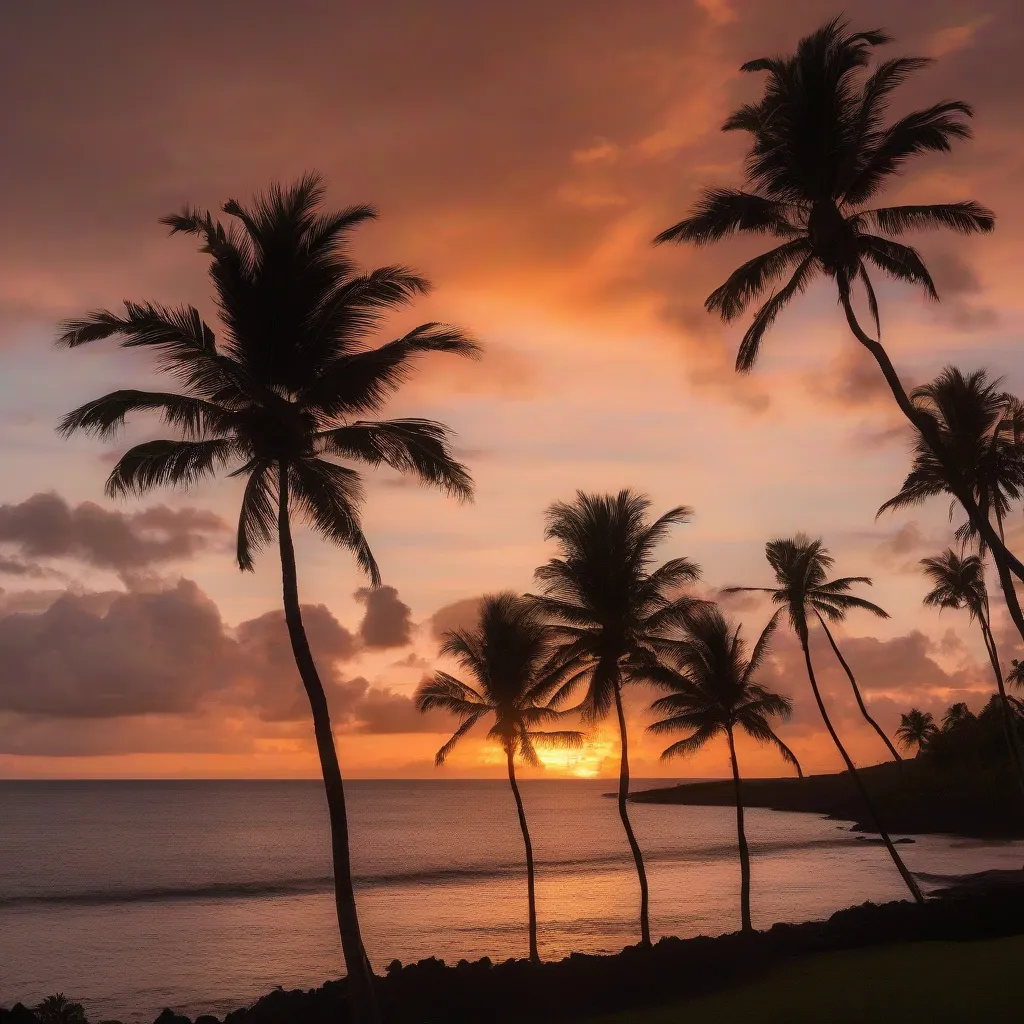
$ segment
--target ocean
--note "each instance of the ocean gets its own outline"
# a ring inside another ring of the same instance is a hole
[[[295,781],[8,782],[0,782],[0,1007],[60,992],[83,1003],[91,1017],[149,1024],[164,1006],[190,1014],[227,1012],[276,987],[312,987],[341,974],[341,957],[332,901],[326,807],[320,782]],[[359,906],[366,944],[375,969],[434,955],[448,960],[526,956],[525,884],[521,838],[508,783],[496,781],[388,781],[350,781],[348,791]],[[637,885],[608,780],[522,782],[538,866],[538,910],[542,956],[556,959],[572,951],[611,952],[637,940]],[[811,815],[752,809],[746,815],[751,848],[754,927],[819,918],[852,903],[903,898],[906,893],[882,846],[849,832],[846,824]],[[739,878],[733,809],[637,804],[630,809],[649,867],[653,935],[719,934],[739,927]],[[924,835],[900,848],[911,870],[933,877],[1022,865],[1024,845]],[[635,789],[666,783],[638,780]]]

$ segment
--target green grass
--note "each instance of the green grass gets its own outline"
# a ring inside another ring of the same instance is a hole
[[[757,981],[731,990],[678,1003],[592,1019],[588,1024],[692,1024],[696,1021],[718,1024],[776,1022],[787,1024],[857,1024],[889,1022],[904,1024],[955,1024],[1023,1020],[1024,1012],[1018,980],[1024,956],[1024,936],[992,941],[955,943],[949,942],[918,943],[808,957],[779,968]]]

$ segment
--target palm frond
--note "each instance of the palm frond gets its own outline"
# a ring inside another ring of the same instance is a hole
[[[938,300],[938,294],[930,274],[916,249],[875,235],[863,234],[858,237],[858,244],[861,255],[872,263],[894,280],[920,285],[932,299]]]
[[[271,538],[275,529],[277,512],[274,501],[277,465],[271,460],[259,460],[247,464],[243,469],[249,473],[241,504],[236,543],[236,559],[241,571],[252,571],[254,567],[254,556]]]
[[[200,441],[155,440],[137,445],[123,455],[113,469],[106,483],[106,493],[112,497],[128,495],[141,495],[156,487],[170,485],[187,488],[204,478],[214,475],[216,471],[229,463],[236,453],[235,443],[225,438]]]
[[[359,565],[368,576],[374,586],[380,585],[380,572],[362,530],[360,516],[363,493],[359,475],[353,470],[315,458],[307,458],[288,463],[288,485],[294,496],[297,508],[311,526],[327,540],[353,551]]]
[[[743,264],[733,272],[727,280],[706,299],[705,308],[710,313],[718,313],[723,321],[731,322],[742,314],[750,302],[757,298],[768,286],[809,254],[810,246],[804,237],[786,243]]]
[[[463,501],[471,500],[473,492],[472,481],[467,469],[454,457],[447,427],[437,422],[419,419],[399,419],[372,422],[359,421],[323,432],[318,436],[328,453],[376,465],[385,464],[400,472],[411,472],[424,482],[438,487]]]
[[[805,289],[816,270],[814,257],[807,257],[800,263],[787,284],[761,307],[744,336],[738,351],[736,362],[736,371],[743,373],[749,372],[757,358],[764,335],[773,324],[783,309],[794,296]]]
[[[233,424],[233,417],[230,411],[212,402],[189,396],[166,393],[131,390],[119,390],[87,403],[67,414],[60,422],[58,432],[65,438],[80,430],[107,439],[113,437],[124,424],[127,415],[133,412],[159,411],[164,422],[170,426],[179,427],[189,439],[201,439],[230,430]]]
[[[718,241],[737,232],[745,232],[786,237],[798,234],[798,229],[789,222],[787,205],[755,194],[729,189],[719,188],[705,191],[697,203],[691,216],[658,234],[654,240],[655,244],[671,242],[703,245]]]
[[[863,211],[857,215],[857,219],[871,224],[887,234],[900,235],[910,231],[945,228],[961,234],[988,233],[994,229],[995,220],[993,212],[974,201],[963,201],[947,204],[911,205]]]

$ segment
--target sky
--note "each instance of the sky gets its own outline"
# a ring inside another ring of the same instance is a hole
[[[161,430],[143,417],[113,443],[57,437],[54,426],[69,409],[114,388],[160,386],[146,356],[99,345],[67,353],[52,346],[59,320],[130,298],[196,305],[214,322],[204,258],[188,238],[169,238],[157,219],[189,203],[211,208],[314,169],[324,174],[332,207],[372,202],[381,214],[354,239],[362,264],[408,263],[434,281],[434,292],[388,325],[381,342],[429,319],[458,323],[485,346],[482,362],[434,356],[386,410],[448,422],[476,482],[476,501],[464,506],[386,473],[370,474],[364,524],[387,586],[368,592],[349,554],[298,531],[299,583],[311,644],[327,686],[342,766],[349,777],[485,777],[504,771],[502,754],[475,735],[438,772],[432,757],[456,723],[414,711],[409,695],[436,667],[443,630],[471,623],[483,593],[531,589],[533,569],[555,553],[543,538],[543,511],[555,500],[631,487],[650,496],[655,512],[686,503],[695,514],[663,547],[664,558],[685,554],[702,565],[701,595],[730,584],[768,585],[764,542],[801,531],[825,538],[839,574],[872,576],[870,596],[891,618],[852,617],[836,632],[876,717],[890,733],[910,705],[936,713],[958,699],[979,708],[992,689],[980,636],[965,615],[927,611],[917,561],[951,543],[945,503],[875,519],[906,473],[908,436],[874,366],[851,339],[827,283],[816,285],[776,323],[755,372],[740,378],[731,369],[743,324],[724,326],[703,311],[703,298],[759,246],[745,239],[702,250],[650,246],[654,234],[683,217],[704,186],[740,184],[744,140],[718,130],[730,109],[757,96],[758,78],[737,71],[746,59],[784,51],[837,11],[819,0],[493,0],[256,3],[39,0],[0,12],[0,98],[7,113],[0,185],[0,603],[0,777],[314,777],[318,772],[307,709],[289,653],[273,552],[243,576],[231,558],[240,486],[229,479],[115,504],[102,489],[117,452]],[[883,339],[908,384],[924,382],[947,364],[987,367],[1024,391],[1019,253],[1024,237],[1021,46],[1024,20],[1014,0],[874,0],[856,5],[856,28],[886,27],[898,40],[888,49],[938,58],[896,96],[896,113],[952,97],[974,103],[976,138],[947,155],[919,159],[890,189],[890,203],[977,199],[997,212],[997,232],[977,240],[934,234],[914,239],[932,269],[943,302],[882,283]],[[809,772],[841,766],[814,711],[796,642],[782,632],[763,680],[793,696],[797,711],[781,732]],[[633,777],[714,777],[727,773],[727,752],[714,745],[689,761],[660,762],[661,740],[644,735],[650,692],[629,695]],[[863,723],[823,637],[811,639],[828,705],[859,764],[881,760],[886,751]],[[546,756],[545,777],[617,774],[615,734],[598,726],[580,751]],[[726,606],[753,640],[772,609],[746,597]],[[745,744],[739,754],[747,775],[784,772],[774,752]],[[994,614],[1004,659],[1019,655],[998,602]]]

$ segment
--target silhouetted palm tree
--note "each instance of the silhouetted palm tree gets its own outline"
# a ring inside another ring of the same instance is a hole
[[[650,705],[652,712],[668,715],[648,727],[654,734],[685,732],[690,734],[663,750],[662,758],[694,754],[721,734],[727,738],[735,790],[738,840],[741,869],[741,919],[743,931],[752,931],[750,907],[750,856],[745,831],[741,779],[733,734],[738,730],[763,743],[772,743],[799,772],[799,762],[772,729],[771,718],[786,719],[792,712],[792,701],[754,682],[754,677],[765,659],[778,618],[777,613],[765,628],[751,651],[741,637],[739,626],[734,629],[716,606],[703,606],[692,611],[681,639],[658,648],[666,664],[649,668],[648,679],[671,692]]]
[[[35,1007],[35,1016],[41,1024],[87,1024],[84,1008],[80,1003],[70,1000],[61,993],[47,997]]]
[[[984,369],[966,374],[956,367],[947,367],[935,380],[912,391],[911,400],[933,420],[960,478],[969,489],[982,517],[993,523],[1001,541],[1004,536],[1003,523],[1013,503],[1024,495],[1024,406],[1016,397],[1002,389],[1002,378],[991,379]],[[950,517],[951,521],[957,504],[956,481],[921,438],[913,448],[913,465],[899,492],[880,507],[878,514],[918,504],[935,495],[951,496]],[[993,553],[1001,586],[1012,618],[1019,603],[1008,566]],[[962,545],[976,544],[983,555],[989,545],[970,519],[955,532]]]
[[[919,755],[928,744],[939,732],[931,713],[914,708],[905,714],[901,714],[901,721],[896,733],[897,738],[905,748],[912,749],[916,746]]]
[[[920,563],[933,588],[923,599],[926,606],[941,609],[968,610],[971,620],[979,623],[997,686],[998,695],[1002,706],[1004,731],[1011,759],[1024,794],[1024,756],[1022,752],[1013,709],[1005,687],[996,645],[990,622],[987,591],[984,578],[984,564],[979,556],[971,555],[961,558],[952,550],[947,550],[940,556],[922,559]]]
[[[981,512],[989,519],[994,519],[997,531],[1002,535],[1003,524],[1012,504],[1024,495],[1024,407],[1017,398],[1003,389],[1001,378],[992,379],[984,369],[966,373],[954,366],[948,366],[932,381],[914,390],[910,398],[934,419],[942,433],[947,450],[956,463],[962,479],[966,481]],[[898,493],[880,506],[878,515],[890,510],[902,510],[942,494],[952,498],[949,515],[952,520],[957,504],[947,472],[924,441],[919,437],[913,448],[913,464]],[[956,531],[961,543],[980,543],[982,552],[987,546],[969,520]]]
[[[868,577],[849,577],[828,581],[825,574],[834,564],[834,559],[819,540],[812,543],[804,534],[798,534],[794,542],[797,546],[813,546],[814,578],[805,580],[804,593],[807,610],[813,612],[848,679],[862,716],[883,742],[895,760],[900,761],[901,757],[884,731],[869,713],[852,671],[828,627],[826,619],[835,623],[844,622],[849,611],[856,609],[867,611],[881,618],[888,618],[888,613],[876,605],[848,593],[854,584],[874,585]],[[756,592],[777,595],[777,588],[730,587],[722,592]]]
[[[965,702],[958,702],[951,705],[943,716],[942,727],[943,731],[949,731],[957,729],[976,721],[976,717]]]
[[[724,131],[747,131],[752,138],[746,169],[746,190],[719,188],[706,190],[690,216],[659,234],[655,240],[708,245],[739,232],[774,237],[782,244],[740,266],[706,301],[706,308],[729,322],[740,317],[751,302],[770,290],[770,297],[758,310],[741,343],[735,365],[741,373],[752,369],[764,336],[784,307],[820,275],[833,280],[851,332],[875,359],[899,407],[947,468],[958,498],[978,531],[1019,578],[1024,579],[1024,565],[1006,550],[957,473],[933,421],[910,400],[884,347],[862,329],[853,307],[852,294],[855,283],[861,283],[879,336],[879,310],[869,273],[869,265],[894,280],[920,286],[931,298],[938,298],[934,283],[918,251],[892,239],[916,230],[944,228],[963,234],[992,231],[994,214],[974,201],[924,205],[867,208],[913,156],[924,152],[947,152],[954,141],[970,138],[971,106],[959,100],[943,101],[885,124],[892,92],[931,61],[923,57],[901,57],[879,62],[869,74],[873,48],[891,41],[883,31],[850,32],[848,23],[838,17],[800,41],[794,55],[749,60],[742,71],[767,73],[768,79],[760,101],[736,109],[723,126]],[[1011,614],[1024,637],[1024,614],[1018,608]]]
[[[1006,681],[1012,685],[1020,686],[1024,686],[1024,663],[1016,659],[1011,659],[1011,668],[1006,677]]]
[[[545,594],[537,599],[540,608],[553,620],[562,647],[557,658],[565,679],[552,693],[551,703],[558,705],[580,687],[587,688],[579,708],[586,723],[596,723],[615,709],[621,743],[618,810],[633,855],[641,891],[640,918],[642,944],[650,945],[648,886],[642,856],[627,813],[629,785],[628,739],[621,687],[635,678],[630,667],[651,663],[655,657],[653,647],[661,631],[679,622],[682,610],[693,605],[692,599],[677,596],[680,588],[699,579],[700,569],[687,558],[674,558],[655,568],[654,551],[666,538],[671,527],[689,521],[690,509],[680,505],[652,522],[648,516],[652,503],[645,497],[624,489],[616,495],[594,495],[577,492],[574,502],[553,504],[547,511],[545,537],[557,541],[561,552],[534,573]]]
[[[434,762],[440,766],[458,743],[482,717],[494,717],[488,737],[500,743],[506,755],[509,782],[514,795],[526,853],[530,960],[539,963],[533,851],[523,804],[515,774],[516,755],[534,768],[540,765],[534,745],[580,746],[582,733],[574,731],[542,731],[535,727],[561,718],[558,712],[537,702],[550,687],[545,671],[552,653],[552,636],[535,604],[508,591],[483,599],[479,624],[474,630],[459,629],[446,632],[440,654],[456,659],[463,669],[472,675],[477,686],[467,684],[442,671],[420,685],[414,697],[418,710],[444,709],[463,720],[453,735],[438,751]]]
[[[70,347],[118,336],[124,348],[147,348],[185,393],[116,391],[74,410],[61,421],[62,434],[84,430],[106,438],[115,435],[129,413],[152,411],[182,435],[177,439],[148,441],[129,450],[114,467],[106,484],[109,495],[141,494],[158,485],[186,486],[227,469],[246,480],[237,535],[238,567],[251,571],[255,553],[276,534],[281,557],[285,616],[297,667],[310,703],[330,814],[337,911],[355,1013],[359,1023],[379,1021],[371,974],[362,943],[351,879],[344,791],[325,695],[302,622],[290,520],[297,513],[329,541],[349,548],[376,586],[380,575],[358,519],[362,495],[359,473],[335,459],[393,466],[462,499],[471,496],[471,478],[453,456],[445,426],[416,418],[378,421],[355,418],[377,412],[408,375],[413,358],[425,352],[475,353],[477,347],[455,328],[427,323],[376,349],[366,344],[387,313],[427,290],[427,282],[403,267],[389,266],[362,273],[348,255],[351,229],[377,215],[369,206],[354,206],[338,212],[322,212],[323,189],[319,177],[309,174],[292,188],[272,187],[249,207],[231,199],[222,208],[234,221],[226,228],[208,213],[188,208],[163,220],[173,231],[198,235],[207,254],[223,330],[220,344],[195,307],[171,308],[127,301],[123,316],[104,310],[65,324],[61,344]]]
[[[803,534],[793,539],[778,539],[766,544],[766,557],[774,572],[778,586],[774,588],[726,588],[725,592],[757,591],[769,593],[774,603],[786,611],[802,647],[809,680],[821,717],[859,792],[874,828],[880,835],[894,863],[915,900],[923,903],[924,897],[916,881],[904,864],[889,835],[873,802],[829,717],[818,687],[811,660],[807,614],[809,610],[821,611],[829,618],[828,606],[842,610],[849,606],[847,602],[860,600],[844,594],[846,586],[857,578],[827,582],[827,571],[834,562],[820,540],[811,541]],[[830,596],[832,587],[840,600]]]

